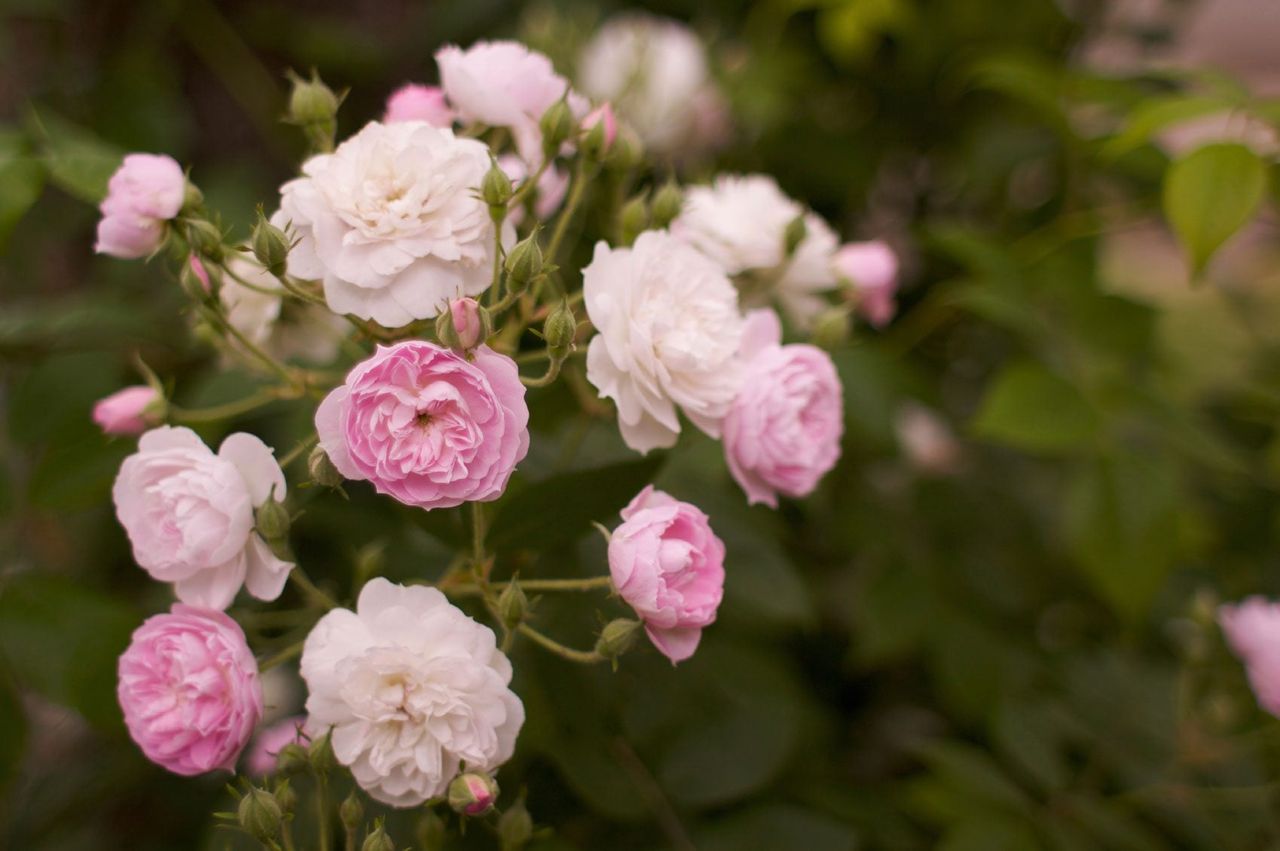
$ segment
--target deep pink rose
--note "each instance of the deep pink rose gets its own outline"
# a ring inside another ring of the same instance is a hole
[[[1250,684],[1261,707],[1273,715],[1280,717],[1280,603],[1272,602],[1260,596],[1252,596],[1237,605],[1222,605],[1218,611],[1218,621],[1232,650],[1245,664]]]
[[[424,121],[434,126],[443,128],[452,127],[454,114],[446,102],[444,92],[440,87],[409,83],[396,90],[387,100],[383,123],[403,121]]]
[[[723,591],[725,546],[709,527],[708,518],[700,509],[647,485],[621,513],[624,522],[613,531],[607,550],[613,584],[622,598],[635,610],[645,625],[646,632],[658,650],[676,664],[690,657],[698,646],[702,629],[714,622]]]
[[[297,743],[305,746],[308,740],[305,731],[306,716],[299,715],[283,719],[261,729],[254,738],[245,760],[245,768],[250,775],[260,777],[273,773],[276,769],[277,759],[280,751],[288,744]]]
[[[99,207],[103,217],[99,222],[95,251],[126,259],[146,256],[159,248],[164,236],[164,222],[176,216],[182,207],[186,188],[185,176],[179,164],[169,156],[134,153],[127,155],[109,181],[107,195]]]
[[[781,346],[781,329],[777,315],[770,310],[756,310],[747,315],[741,351],[747,376],[723,423],[723,440],[730,472],[747,494],[749,502],[777,506],[777,492],[796,498],[810,494],[840,456],[843,427],[843,401],[841,384],[829,355],[815,346],[797,344]]]
[[[880,327],[886,324],[893,316],[896,310],[895,295],[897,289],[898,263],[896,255],[888,245],[880,241],[844,244],[835,254],[834,263],[838,273],[853,284],[858,295],[857,308],[873,326]]]
[[[118,669],[118,697],[129,732],[147,758],[174,773],[190,776],[233,767],[263,712],[263,700],[257,665],[237,622],[222,613],[176,603],[171,612],[150,617],[134,632],[130,646],[120,657]]]
[[[318,407],[315,420],[321,445],[339,472],[348,479],[371,481],[377,491],[407,504],[429,509],[455,506],[465,502],[494,500],[503,492],[516,464],[524,458],[529,446],[526,394],[514,361],[481,345],[467,357],[425,341],[407,341],[383,347],[349,373],[345,383],[331,392]]]
[[[139,385],[125,388],[100,400],[95,404],[91,419],[108,435],[135,435],[140,434],[155,424],[155,417],[147,409],[159,400],[159,394],[148,385]]]

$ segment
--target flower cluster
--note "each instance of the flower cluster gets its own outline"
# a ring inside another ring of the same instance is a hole
[[[586,416],[614,409],[621,443],[642,454],[676,445],[686,420],[724,445],[725,471],[753,504],[808,497],[840,458],[844,405],[835,363],[824,347],[783,339],[860,312],[877,327],[891,318],[897,271],[894,254],[878,242],[841,244],[830,226],[763,175],[721,175],[707,185],[647,187],[629,201],[610,189],[655,181],[642,152],[668,169],[727,133],[726,109],[697,38],[673,24],[633,16],[608,25],[588,48],[579,70],[582,95],[542,55],[511,41],[438,50],[439,85],[409,83],[390,95],[383,114],[340,142],[333,137],[340,99],[317,78],[295,79],[288,120],[302,128],[314,150],[246,240],[230,241],[175,161],[143,154],[126,157],[103,205],[98,249],[119,257],[171,254],[201,339],[260,379],[251,396],[209,409],[182,408],[154,375],[101,401],[92,415],[108,435],[141,437],[114,482],[114,506],[141,569],[172,587],[179,604],[141,626],[120,663],[120,700],[131,734],[151,760],[182,775],[233,768],[264,713],[259,669],[298,657],[307,689],[305,713],[262,728],[245,762],[254,776],[329,753],[373,799],[400,808],[445,799],[467,818],[489,813],[499,792],[491,774],[512,756],[525,715],[506,652],[521,637],[577,663],[616,662],[641,632],[673,664],[689,659],[719,610],[730,565],[713,520],[695,505],[647,485],[623,510],[607,546],[607,573],[586,580],[497,578],[510,565],[486,540],[487,504],[501,499],[530,449],[530,407],[562,374]],[[433,585],[396,584],[361,567],[351,609],[333,584],[313,583],[291,551],[290,532],[295,513],[285,471],[302,458],[317,500],[360,484],[415,510],[445,512],[464,506],[472,544]],[[574,650],[540,631],[524,589],[613,590],[632,616],[613,618],[592,650]],[[189,426],[222,422],[273,403],[297,407],[316,429],[281,456],[252,433],[232,432],[215,451]],[[238,596],[276,602],[291,581],[298,587],[294,621],[310,626],[304,641],[264,638],[260,664],[233,617]],[[254,835],[276,829],[260,790],[243,800]]]

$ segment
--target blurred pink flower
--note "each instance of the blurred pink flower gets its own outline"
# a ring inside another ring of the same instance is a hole
[[[1280,717],[1280,603],[1272,602],[1260,596],[1253,596],[1236,605],[1219,606],[1218,620],[1228,643],[1235,654],[1244,662],[1250,683],[1260,706],[1273,715]]]
[[[186,180],[181,166],[169,156],[135,153],[126,156],[118,170],[110,178],[107,194],[100,207],[103,218],[99,221],[95,251],[124,259],[144,257],[159,248],[164,236],[164,222],[175,217],[182,207],[186,189]]]
[[[277,757],[281,749],[292,743],[306,744],[307,737],[303,730],[307,716],[299,715],[283,719],[261,729],[254,738],[246,759],[246,770],[251,775],[259,777],[273,773],[276,768]]]
[[[439,87],[411,83],[403,86],[392,93],[387,100],[383,123],[406,121],[424,121],[436,127],[451,127],[454,119],[454,112],[447,104],[443,90]]]
[[[148,408],[160,400],[159,394],[148,385],[138,385],[125,388],[100,400],[95,404],[92,415],[93,421],[108,435],[135,435],[140,434],[156,423],[154,415],[148,412]]]
[[[874,327],[881,327],[891,320],[896,310],[895,296],[898,284],[898,260],[892,249],[881,240],[856,243],[847,243],[839,248],[834,257],[834,263],[839,274],[852,283],[858,296],[857,308]]]

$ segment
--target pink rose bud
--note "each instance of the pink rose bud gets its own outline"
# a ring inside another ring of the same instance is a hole
[[[691,657],[699,644],[702,629],[714,622],[723,593],[725,544],[710,529],[707,516],[694,506],[647,485],[621,513],[624,522],[613,532],[607,549],[612,580],[620,596],[637,612],[652,643],[674,664]]]
[[[453,810],[461,814],[474,817],[483,815],[493,808],[497,800],[499,789],[493,778],[487,775],[474,772],[467,772],[456,777],[449,785],[447,795],[448,803]]]
[[[150,617],[133,633],[132,642],[119,659],[118,697],[129,732],[147,758],[174,773],[189,776],[222,769],[231,770],[263,713],[263,699],[257,665],[238,624],[223,613],[176,604],[169,613]]]
[[[445,128],[452,127],[455,115],[448,105],[443,91],[440,87],[409,83],[394,92],[387,100],[383,122],[388,123],[410,121],[423,121],[436,127]]]
[[[590,153],[596,157],[600,157],[607,153],[612,146],[617,136],[618,129],[617,120],[611,105],[606,102],[588,114],[583,121],[581,127],[585,134],[584,148],[591,148]],[[597,134],[596,127],[600,128]]]
[[[897,287],[898,261],[892,249],[881,240],[857,243],[848,243],[837,250],[834,261],[837,272],[853,284],[858,295],[857,308],[874,327],[882,327],[892,318],[896,310],[895,295]]]
[[[301,715],[287,718],[265,727],[259,731],[255,737],[246,757],[245,766],[248,774],[259,777],[276,772],[278,757],[282,749],[291,744],[305,745],[308,740],[304,732],[306,717]]]
[[[99,207],[103,217],[99,222],[95,251],[124,259],[142,258],[158,249],[164,238],[164,222],[175,217],[182,207],[186,191],[186,178],[180,165],[169,156],[134,153],[127,155],[109,181],[107,195]]]
[[[1223,605],[1218,608],[1218,621],[1233,652],[1244,662],[1250,684],[1260,706],[1270,714],[1280,717],[1280,603],[1272,602],[1260,596],[1252,596],[1237,605]]]
[[[810,494],[840,457],[843,428],[843,398],[841,385],[830,355],[813,345],[781,345],[781,324],[773,310],[756,310],[747,315],[740,350],[747,376],[723,423],[723,441],[730,472],[746,493],[750,503],[764,503],[776,508],[778,492],[797,499]]]
[[[468,357],[431,343],[411,340],[379,348],[372,356],[352,369],[346,380],[323,400],[314,416],[321,446],[338,472],[348,480],[369,480],[378,492],[425,509],[452,507],[468,501],[492,501],[502,494],[515,467],[529,451],[528,409],[515,361],[480,344]]]
[[[457,345],[464,350],[470,350],[483,343],[487,335],[479,304],[474,298],[460,298],[452,301],[450,305],[450,314],[453,326],[457,336]]]
[[[189,257],[189,265],[192,273],[200,283],[206,293],[210,291],[211,284],[207,271],[199,258],[194,254]]]
[[[161,402],[160,394],[148,385],[138,385],[125,388],[95,403],[92,415],[93,420],[107,435],[138,435],[158,423],[157,410]]]

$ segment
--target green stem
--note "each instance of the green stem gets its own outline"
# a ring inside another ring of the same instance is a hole
[[[289,580],[299,587],[300,591],[314,603],[327,610],[340,607],[337,602],[312,582],[299,565],[294,567],[289,574]]]
[[[532,378],[521,376],[520,380],[527,387],[535,388],[546,387],[555,381],[560,372],[564,359],[552,359],[548,365],[547,371],[540,377]]]
[[[535,592],[567,592],[588,591],[612,588],[611,577],[603,576],[586,579],[562,579],[522,580],[517,582],[522,590]],[[453,596],[480,596],[486,591],[477,584],[439,585],[441,591]],[[506,581],[489,583],[488,588],[499,593],[511,583]]]
[[[303,648],[303,642],[296,642],[259,663],[259,671],[264,672],[300,656]]]
[[[474,564],[478,567],[485,560],[485,544],[486,528],[482,502],[471,502],[470,507],[472,522],[472,552]]]
[[[316,795],[318,830],[318,845],[319,851],[330,851],[331,846],[330,837],[330,822],[328,808],[328,785],[326,773],[322,771],[318,773],[316,787]]]
[[[222,315],[211,308],[204,311],[206,318],[211,318],[226,333],[235,339],[247,352],[251,354],[270,370],[276,373],[291,387],[296,387],[298,382],[290,370],[251,341]]]
[[[306,453],[315,445],[318,440],[318,436],[314,433],[300,443],[279,459],[279,466],[284,469],[292,462]]]
[[[520,205],[536,187],[539,181],[551,164],[551,159],[544,157],[543,161],[535,172],[524,180],[508,201],[508,209],[514,208]]]
[[[283,822],[282,827],[282,834],[284,851],[296,851],[296,847],[293,839],[290,819],[286,818]]]
[[[580,651],[566,646],[545,635],[527,624],[520,624],[517,628],[520,633],[534,641],[545,649],[570,661],[581,664],[595,664],[605,661],[605,657],[593,651]]]
[[[581,157],[577,162],[572,180],[573,184],[568,199],[557,220],[555,228],[545,256],[550,263],[555,264],[560,246],[567,232],[568,226],[585,193],[586,182],[585,173],[587,163],[585,157]]]
[[[244,398],[219,405],[196,409],[186,409],[171,405],[168,408],[171,419],[179,423],[198,423],[216,421],[240,415],[264,406],[282,398],[278,390],[261,390]]]

